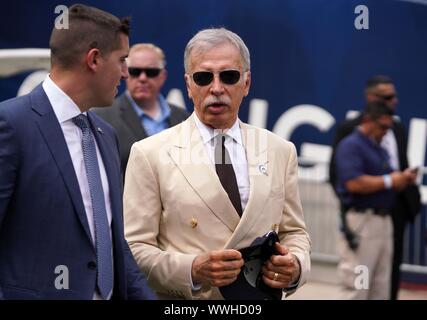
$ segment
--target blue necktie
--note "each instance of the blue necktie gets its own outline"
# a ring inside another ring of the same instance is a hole
[[[88,119],[85,115],[82,114],[72,119],[75,125],[81,129],[82,133],[82,144],[84,160],[89,187],[91,200],[92,204],[95,229],[95,238],[98,270],[97,277],[97,285],[100,293],[103,299],[108,299],[113,288],[113,275],[112,248],[110,235],[110,231],[105,204],[100,173],[97,156],[94,136],[90,127]]]

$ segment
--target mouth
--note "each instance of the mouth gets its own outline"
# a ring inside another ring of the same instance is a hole
[[[141,92],[145,92],[149,90],[149,87],[144,85],[139,86],[135,87],[135,91]]]
[[[226,108],[228,108],[228,105],[224,103],[220,102],[215,102],[207,105],[207,109],[208,109],[210,113],[217,114],[219,114],[225,111]]]

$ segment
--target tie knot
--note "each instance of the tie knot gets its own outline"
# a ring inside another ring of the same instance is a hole
[[[215,137],[217,145],[220,144],[220,145],[224,145],[227,135],[223,133],[220,133]]]
[[[226,134],[220,133],[215,138],[216,142],[215,147],[215,152],[214,150],[215,156],[215,164],[226,165],[232,164],[231,163],[231,161],[230,156],[225,145],[225,141],[227,136]]]
[[[72,119],[73,123],[77,126],[83,131],[83,130],[88,129],[90,128],[89,121],[86,115],[81,114],[77,116],[73,118]]]

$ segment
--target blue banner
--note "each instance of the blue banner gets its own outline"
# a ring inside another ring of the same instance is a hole
[[[166,95],[174,93],[172,97],[192,111],[191,101],[187,97],[183,76],[183,54],[186,43],[198,31],[203,28],[223,26],[239,34],[246,43],[251,53],[252,71],[252,87],[240,110],[240,119],[265,127],[294,142],[300,156],[321,163],[328,160],[335,125],[344,119],[349,110],[360,110],[364,104],[363,89],[366,79],[377,74],[388,75],[394,80],[400,101],[397,112],[409,133],[409,156],[411,164],[426,167],[427,110],[425,96],[427,89],[427,0],[245,0],[145,0],[97,1],[81,1],[108,11],[118,16],[132,16],[131,44],[139,42],[152,42],[164,49],[167,59],[168,79],[162,92]],[[49,38],[56,17],[55,8],[59,5],[70,6],[72,1],[32,1],[17,0],[3,2],[0,23],[0,53],[5,49],[38,48],[48,48]],[[18,91],[29,72],[7,76],[1,75],[1,71],[8,62],[0,57],[0,101],[16,96]],[[322,181],[326,179],[326,165],[315,168],[302,168],[301,174],[307,178]],[[422,257],[420,263],[425,264],[425,248],[417,248]],[[423,186],[424,200],[427,196],[427,187]],[[427,184],[425,172],[421,183]]]

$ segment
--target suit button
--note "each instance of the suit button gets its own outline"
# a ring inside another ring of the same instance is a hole
[[[190,224],[192,228],[196,228],[198,224],[198,222],[194,217],[190,220]]]
[[[96,269],[97,265],[96,262],[92,261],[90,261],[87,265],[89,269],[93,270]]]

